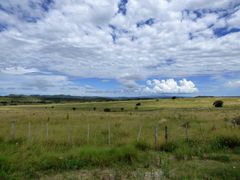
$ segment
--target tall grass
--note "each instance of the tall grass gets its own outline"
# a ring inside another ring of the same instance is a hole
[[[86,169],[90,170],[98,168],[102,169],[106,168],[120,170],[126,168],[133,173],[139,168],[146,172],[150,169],[161,169],[164,177],[173,178],[177,176],[182,177],[190,177],[205,178],[199,173],[204,172],[200,169],[193,174],[180,172],[181,167],[176,167],[175,164],[182,163],[186,165],[186,170],[189,162],[196,162],[198,168],[210,161],[216,163],[225,172],[232,164],[237,169],[236,162],[239,162],[240,134],[239,127],[231,125],[231,119],[240,115],[239,111],[240,103],[239,99],[224,99],[225,104],[223,108],[217,109],[211,106],[213,99],[206,99],[189,99],[163,100],[155,100],[116,102],[82,103],[66,104],[58,104],[46,106],[39,105],[35,106],[11,106],[0,107],[0,179],[18,179],[19,176],[25,179],[38,178],[46,174],[62,173],[64,171],[73,171],[82,169]],[[220,173],[215,168],[208,172],[207,177],[231,177],[230,173]],[[11,137],[11,121],[16,121],[16,134],[15,138]],[[154,142],[154,128],[158,128],[158,141],[156,145]],[[164,131],[166,124],[168,128],[168,141],[166,142],[164,138]],[[182,126],[187,122],[189,123],[188,134],[189,138],[186,138],[185,128]],[[29,139],[29,121],[31,125],[31,142]],[[135,105],[141,101],[141,106],[135,111]],[[237,170],[229,170],[234,173],[234,177],[238,177]],[[48,123],[48,138],[46,138],[46,123]],[[104,108],[110,108],[112,112],[104,112]],[[141,136],[139,137],[139,127],[141,127]],[[109,136],[111,140],[109,145]],[[124,111],[120,108],[124,107]]]

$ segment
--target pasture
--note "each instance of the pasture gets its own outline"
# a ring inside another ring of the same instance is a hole
[[[222,108],[216,108],[211,105],[216,98],[189,98],[187,99],[165,99],[95,102],[71,103],[36,105],[0,106],[0,179],[89,179],[182,179],[240,179],[240,126],[232,123],[232,119],[240,116],[240,98],[222,98],[224,104]],[[104,112],[108,108],[111,112]],[[136,106],[137,102],[142,104]]]

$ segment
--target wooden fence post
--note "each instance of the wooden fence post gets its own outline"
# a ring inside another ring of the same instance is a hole
[[[110,146],[111,142],[111,132],[110,123],[108,123],[108,143]]]
[[[186,141],[189,141],[189,132],[188,134],[189,123],[186,123],[185,126],[185,131]]]
[[[137,142],[139,142],[141,135],[142,127],[140,125],[137,138]]]
[[[32,141],[31,132],[31,122],[29,120],[28,125],[28,141],[31,142]]]
[[[14,141],[16,137],[16,121],[12,121],[11,124],[11,137]]]
[[[88,122],[87,131],[87,144],[89,144],[90,138],[90,124]]]
[[[68,139],[68,143],[71,144],[72,142],[72,131],[71,133],[72,130],[70,126],[70,124],[68,124],[67,129]]]
[[[165,126],[165,141],[167,144],[168,140],[168,128],[169,127]]]
[[[49,132],[48,123],[47,121],[46,126],[46,141],[48,141]]]
[[[154,138],[155,148],[157,148],[158,144],[158,129],[159,128],[155,127],[154,132]]]

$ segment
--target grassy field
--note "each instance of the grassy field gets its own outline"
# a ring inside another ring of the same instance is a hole
[[[240,98],[223,98],[224,108],[216,108],[212,106],[214,98],[190,98],[188,99],[170,99],[127,101],[121,101],[73,103],[38,105],[4,106],[0,106],[0,179],[129,179],[240,179],[240,127],[234,125],[230,122],[234,118],[240,116]],[[168,135],[165,139],[165,129],[167,125]],[[112,112],[104,112],[104,108],[109,108]],[[140,102],[141,104],[136,110],[136,104]]]

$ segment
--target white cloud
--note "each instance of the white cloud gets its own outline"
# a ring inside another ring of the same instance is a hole
[[[4,8],[19,7],[30,16],[39,17],[38,23],[28,23],[20,18],[21,14],[17,13],[10,14],[0,11],[0,21],[9,24],[8,30],[0,32],[0,69],[9,74],[14,71],[20,75],[36,70],[67,76],[72,76],[80,78],[91,78],[114,79],[128,87],[137,87],[136,80],[143,80],[155,77],[164,77],[181,78],[198,75],[213,75],[239,71],[240,63],[240,55],[239,46],[240,32],[234,33],[218,38],[212,32],[214,27],[224,27],[227,23],[230,27],[238,27],[239,10],[229,17],[220,19],[216,13],[209,13],[195,21],[196,15],[192,14],[188,17],[182,18],[182,11],[186,9],[192,10],[204,8],[215,10],[232,8],[239,0],[225,0],[221,1],[217,0],[210,1],[204,0],[187,0],[179,3],[179,0],[166,1],[162,0],[150,0],[146,1],[130,0],[127,5],[127,15],[116,14],[119,2],[115,0],[99,0],[95,1],[87,0],[56,0],[49,12],[43,12],[39,5],[33,11],[29,6],[27,0],[12,0],[11,3],[4,1],[0,2]],[[137,28],[136,23],[150,18],[154,18],[154,25],[148,26]],[[112,38],[113,31],[108,24],[116,26],[116,40],[115,45]],[[166,59],[173,59],[174,63],[170,65],[166,64]],[[188,37],[190,33],[194,36],[193,40]],[[38,0],[33,2],[39,4],[42,0]],[[217,24],[213,27],[208,27],[212,24]]]
[[[19,67],[7,67],[1,70],[0,68],[0,72],[2,73],[14,75],[21,75],[31,73],[39,72],[40,71],[34,68],[31,68],[27,69],[29,68]]]
[[[192,81],[188,81],[185,79],[179,80],[179,82],[175,81],[174,79],[170,79],[164,80],[152,79],[154,80],[149,80],[147,81],[147,85],[144,90],[145,92],[150,93],[158,94],[165,93],[193,93],[198,92],[198,90],[195,85]]]
[[[240,80],[233,80],[231,81],[230,81],[224,85],[228,86],[226,87],[235,88],[240,88]]]

